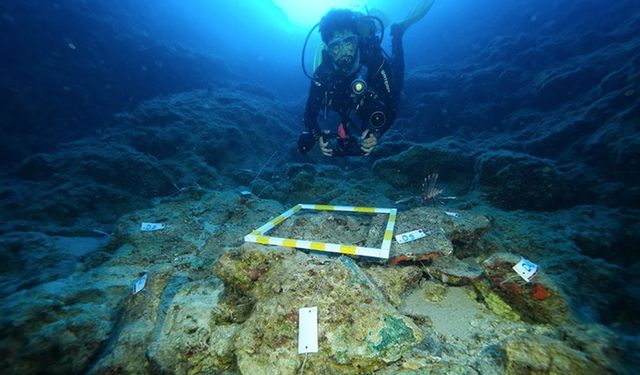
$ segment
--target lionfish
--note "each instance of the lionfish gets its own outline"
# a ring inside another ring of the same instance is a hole
[[[432,173],[425,177],[421,187],[421,193],[420,197],[423,203],[442,204],[441,200],[454,200],[458,198],[454,196],[441,196],[445,189],[445,187],[439,188],[437,184],[437,180],[439,176],[438,173]],[[404,198],[395,201],[396,204],[407,203],[414,200],[417,197],[412,196]]]
[[[439,202],[438,198],[443,192],[445,188],[438,188],[437,183],[438,173],[433,173],[425,177],[424,181],[422,185],[422,191],[421,195],[424,203],[435,203]]]

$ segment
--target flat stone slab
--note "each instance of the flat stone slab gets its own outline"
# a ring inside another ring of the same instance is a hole
[[[478,239],[490,228],[489,220],[481,215],[466,211],[450,210],[439,207],[421,207],[404,212],[399,212],[394,233],[397,235],[415,230],[422,229],[426,236],[420,239],[402,244],[394,240],[391,247],[390,259],[392,264],[396,264],[406,261],[415,261],[431,259],[441,256],[455,255],[457,257],[468,256],[472,254]],[[455,254],[453,242],[456,242]]]
[[[430,266],[427,267],[428,274],[447,284],[457,286],[469,284],[482,276],[483,270],[481,266],[471,260],[461,260],[452,256],[445,256],[441,257],[437,257]]]
[[[540,270],[531,282],[526,282],[518,276],[512,268],[521,258],[517,254],[507,253],[495,253],[481,264],[487,277],[475,283],[476,287],[486,299],[498,297],[519,315],[520,319],[530,323],[549,324],[559,326],[573,321],[573,317],[565,296],[555,282],[545,274],[545,269]]]

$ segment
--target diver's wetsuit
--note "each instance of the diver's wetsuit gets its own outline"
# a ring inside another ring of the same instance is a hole
[[[354,94],[351,89],[351,82],[362,73],[360,69],[347,77],[336,71],[330,58],[325,50],[322,62],[315,72],[306,105],[304,123],[307,130],[317,138],[321,131],[318,121],[318,116],[322,110],[327,109],[334,111],[338,114],[348,133],[360,134],[356,130],[363,131],[369,128],[378,138],[392,125],[396,118],[396,113],[404,77],[404,63],[402,39],[403,31],[399,26],[393,24],[391,29],[392,39],[392,54],[390,58],[386,55],[378,43],[371,45],[361,42],[359,46],[360,56],[360,65],[366,67],[366,75],[367,91],[361,95]],[[382,112],[386,118],[383,124],[376,128],[371,121],[371,116],[378,111]]]

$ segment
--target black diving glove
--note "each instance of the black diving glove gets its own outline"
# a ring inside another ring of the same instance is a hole
[[[318,139],[321,138],[323,142],[328,142],[332,145],[330,147],[332,151],[331,156],[360,156],[364,154],[363,150],[362,150],[357,138],[351,135],[345,138],[340,138],[337,133],[327,131],[317,137],[310,132],[304,131],[300,136],[297,143],[298,145],[298,151],[302,154],[308,153],[313,147]]]
[[[333,156],[361,156],[364,154],[358,141],[354,136],[350,135],[345,138],[336,137],[335,147],[333,152]]]

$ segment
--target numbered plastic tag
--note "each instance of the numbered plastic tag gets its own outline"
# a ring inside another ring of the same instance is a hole
[[[299,309],[299,329],[298,352],[299,354],[310,353],[316,353],[318,350],[317,316],[317,307],[307,307]]]
[[[399,234],[395,236],[397,242],[401,244],[413,241],[422,238],[426,236],[422,229],[418,229],[413,231],[402,234]]]
[[[461,215],[455,212],[447,211],[445,211],[445,214],[451,217],[455,217],[456,218],[460,216]]]
[[[145,222],[141,223],[140,231],[156,231],[164,229],[166,225],[162,223],[150,223]]]
[[[531,281],[536,275],[539,269],[539,266],[535,264],[524,258],[521,259],[517,264],[512,267],[515,272],[523,278],[527,282]]]
[[[145,271],[134,283],[132,289],[132,295],[134,295],[143,290],[146,284],[147,278],[147,274]]]

